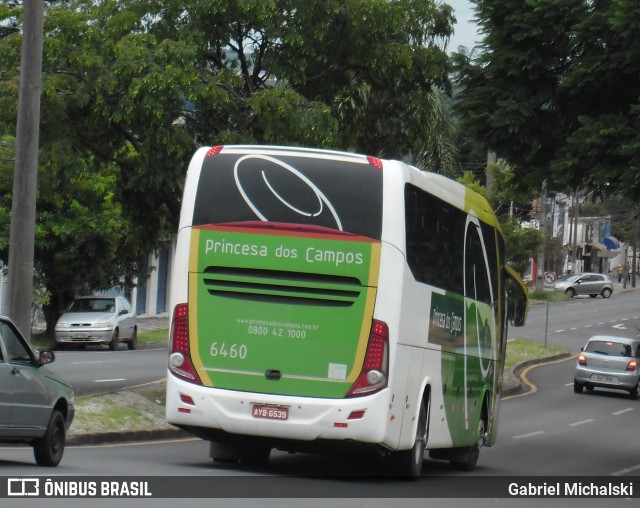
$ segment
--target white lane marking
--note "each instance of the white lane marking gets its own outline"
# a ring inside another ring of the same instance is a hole
[[[630,407],[619,411],[613,412],[612,415],[617,416],[634,410],[635,409]]]
[[[570,427],[573,427],[585,424],[590,423],[594,421],[594,419],[588,419],[584,420],[576,422],[569,424]]]
[[[611,475],[616,476],[621,476],[632,472],[640,469],[640,464],[637,465],[633,466],[632,466],[628,468],[618,471],[611,473]]]
[[[559,329],[561,330],[556,330],[555,333],[561,333],[565,331],[564,329]]]
[[[95,361],[77,362],[73,362],[70,364],[75,365],[88,365],[95,364],[114,363],[119,363],[115,360],[110,360],[108,361]]]
[[[584,328],[589,328],[593,325],[590,324],[589,325],[585,325]]]
[[[513,439],[522,439],[539,435],[547,433],[544,431],[537,431],[531,433],[515,436],[513,436]]]
[[[126,378],[113,378],[115,379],[111,379],[95,380],[92,382],[96,383],[102,383],[115,382],[126,381]]]

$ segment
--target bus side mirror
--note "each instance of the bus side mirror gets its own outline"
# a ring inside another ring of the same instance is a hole
[[[524,326],[528,310],[528,292],[526,287],[517,273],[509,267],[505,267],[507,290],[507,320],[514,326]]]

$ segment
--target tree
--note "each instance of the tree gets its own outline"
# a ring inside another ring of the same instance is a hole
[[[640,197],[640,181],[637,177],[640,145],[639,122],[640,105],[637,92],[640,87],[640,47],[636,36],[640,15],[640,4],[632,0],[527,0],[475,0],[477,17],[483,34],[483,42],[474,60],[463,54],[456,55],[457,67],[463,87],[457,107],[464,118],[463,127],[513,165],[519,186],[536,189],[545,178],[551,190],[567,191],[578,188],[608,193],[619,192],[634,198]]]
[[[452,168],[454,150],[448,139],[451,132],[450,116],[442,97],[448,86],[448,58],[443,48],[452,31],[453,18],[451,8],[431,0],[404,0],[393,2],[374,0],[327,0],[318,3],[296,0],[193,1],[186,6],[175,0],[149,1],[153,22],[150,31],[158,37],[183,41],[196,50],[196,58],[203,71],[199,78],[206,86],[194,87],[188,99],[196,105],[191,124],[200,139],[215,139],[221,143],[250,140],[265,143],[287,143],[353,150],[385,157],[406,158],[447,172]]]
[[[71,295],[83,289],[104,289],[133,276],[146,277],[146,264],[140,261],[173,237],[177,224],[182,184],[188,161],[195,148],[201,144],[272,143],[349,149],[373,154],[433,162],[437,170],[446,171],[454,153],[448,139],[448,113],[440,90],[446,90],[448,61],[443,48],[453,25],[451,9],[432,0],[307,2],[302,0],[196,0],[187,3],[169,0],[60,0],[46,4],[41,140],[36,259],[52,297],[48,312],[49,329]],[[13,132],[21,33],[15,30],[0,37],[0,134]],[[20,27],[20,1],[0,6],[0,26]],[[0,231],[5,232],[10,196],[3,187],[0,191]]]
[[[512,168],[502,161],[497,163],[489,166],[488,170],[493,172],[496,183],[494,192],[490,192],[471,172],[465,172],[463,176],[458,178],[458,181],[486,198],[493,209],[497,211],[497,215],[505,240],[506,258],[507,264],[520,273],[524,273],[529,266],[531,259],[536,257],[543,243],[542,233],[537,229],[524,227],[522,217],[515,216],[510,213],[511,207],[503,207],[504,201],[512,201],[512,190],[510,183],[514,175]]]

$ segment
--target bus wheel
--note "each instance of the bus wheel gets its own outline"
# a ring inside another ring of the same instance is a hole
[[[421,475],[423,464],[425,451],[428,435],[428,425],[430,410],[430,399],[428,396],[426,402],[423,398],[419,411],[415,442],[412,449],[395,452],[389,457],[391,462],[392,472],[395,476],[413,480],[417,479]]]
[[[486,426],[484,419],[482,417],[479,421],[477,439],[475,444],[463,451],[459,458],[450,462],[452,466],[457,469],[467,471],[472,471],[476,465],[479,457],[480,449],[484,444],[485,440]]]

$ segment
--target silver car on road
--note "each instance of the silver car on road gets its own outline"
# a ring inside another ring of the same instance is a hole
[[[588,391],[593,391],[594,387],[599,387],[627,391],[632,399],[638,399],[640,372],[640,339],[601,335],[591,337],[583,348],[577,360],[574,378],[574,392],[581,393],[585,387]]]
[[[87,297],[76,297],[75,299],[59,319],[55,327],[55,338],[57,346],[61,349],[69,345],[107,344],[110,350],[116,350],[120,342],[126,342],[129,349],[135,349],[137,344],[137,323],[136,316],[130,304],[126,298],[119,296],[91,296]]]
[[[554,291],[565,293],[570,299],[577,295],[588,295],[592,298],[596,298],[599,294],[604,298],[609,298],[613,291],[613,285],[611,280],[607,275],[596,273],[582,273],[568,276],[557,280],[554,286]]]

